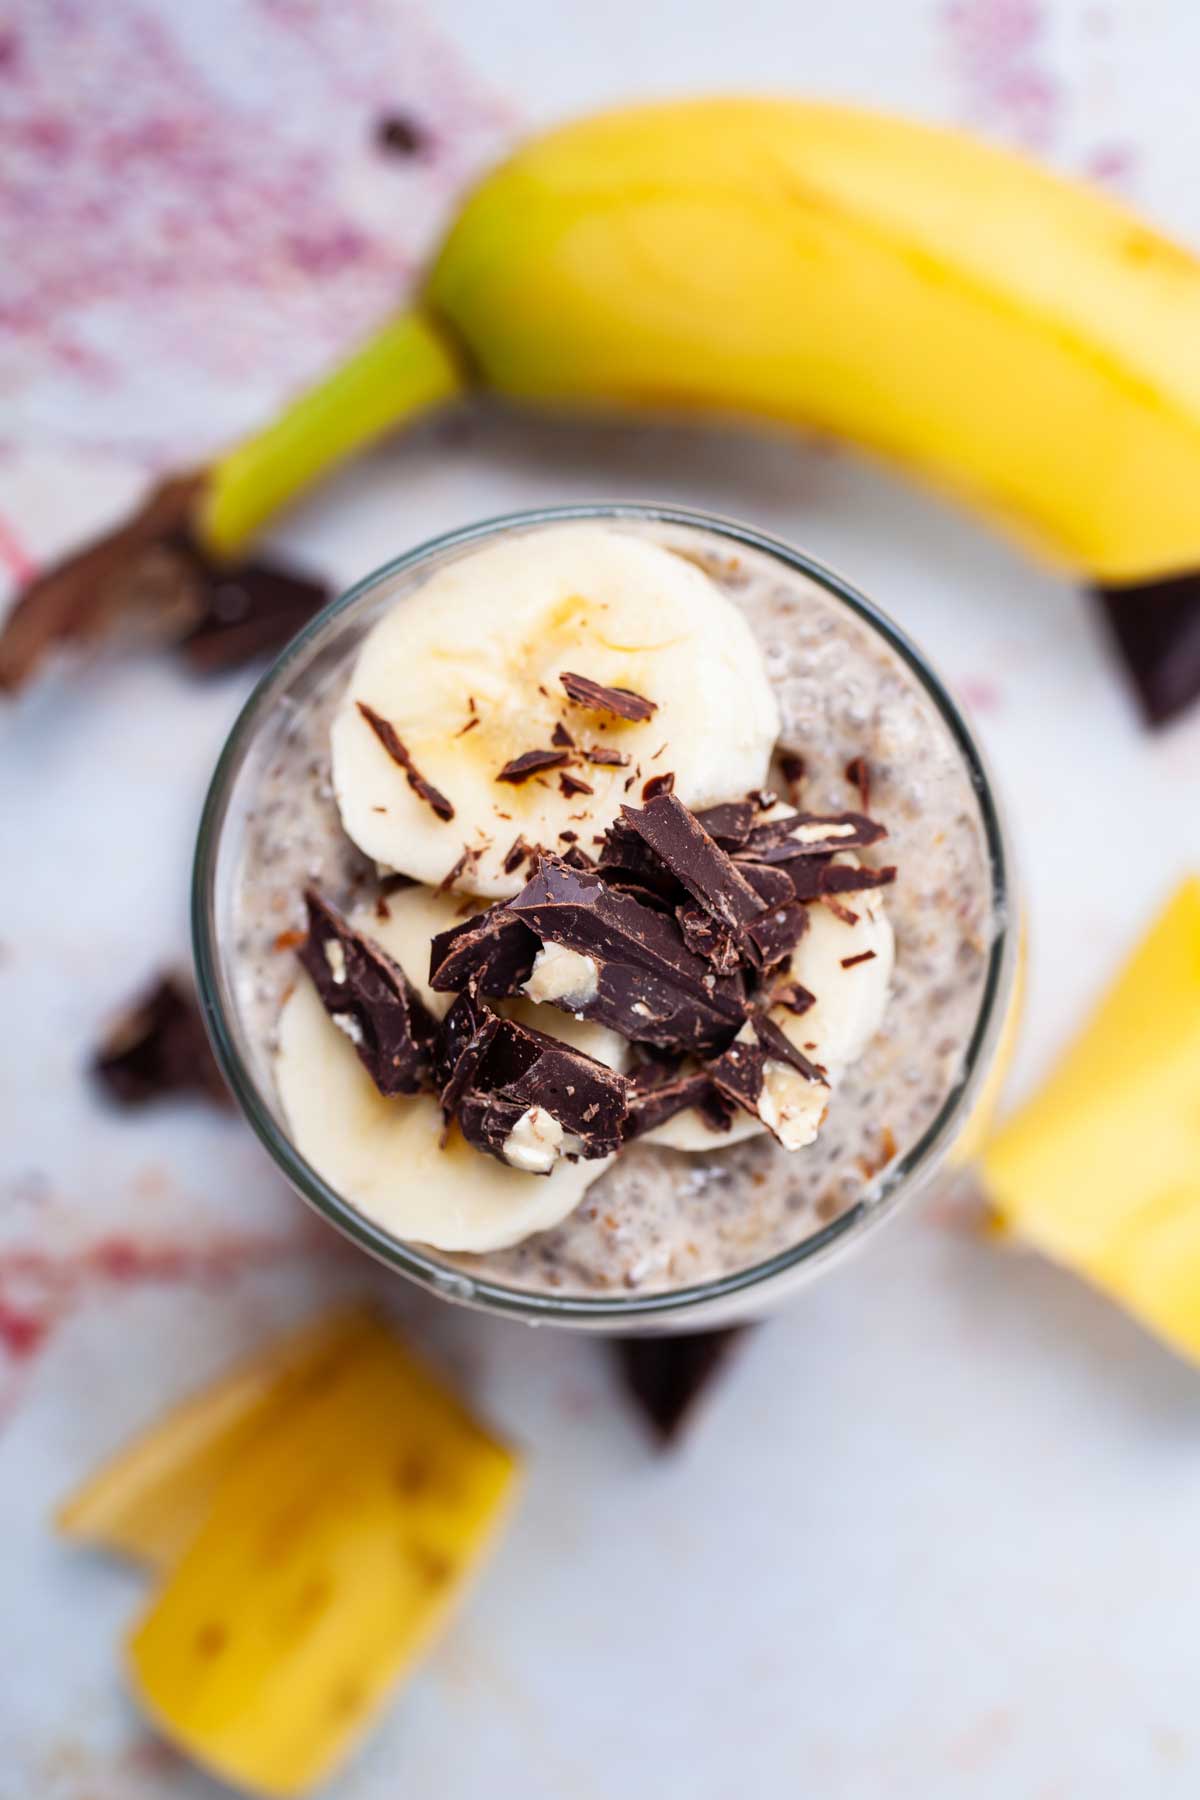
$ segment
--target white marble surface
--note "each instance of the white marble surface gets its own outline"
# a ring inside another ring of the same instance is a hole
[[[530,1455],[526,1503],[472,1606],[335,1793],[342,1800],[397,1794],[561,1800],[684,1793],[705,1800],[753,1794],[1043,1800],[1191,1799],[1200,1780],[1195,1684],[1200,1658],[1200,1379],[1069,1276],[954,1233],[934,1217],[908,1217],[752,1339],[678,1455],[657,1458],[616,1394],[603,1346],[481,1321],[399,1291],[308,1221],[240,1127],[185,1106],[134,1121],[99,1108],[80,1074],[80,1052],[112,1005],[165,958],[185,952],[186,861],[206,774],[248,681],[199,686],[146,659],[62,673],[0,719],[0,1009],[0,1302],[49,1325],[37,1355],[0,1360],[0,1620],[0,1800],[202,1800],[210,1784],[150,1749],[121,1692],[116,1646],[140,1599],[135,1578],[60,1548],[46,1527],[53,1499],[129,1429],[271,1327],[337,1292],[379,1288]],[[429,428],[345,475],[279,528],[277,541],[349,580],[407,543],[469,518],[543,500],[629,493],[716,508],[797,540],[869,590],[924,642],[968,699],[1011,804],[1032,908],[1031,1004],[1015,1082],[1027,1088],[1177,875],[1200,864],[1200,713],[1156,739],[1141,732],[1089,612],[1079,597],[953,512],[843,458],[755,437],[538,426],[489,417],[463,429]],[[511,118],[539,121],[629,94],[729,85],[805,89],[973,121],[1074,167],[1100,167],[1182,234],[1200,242],[1195,87],[1200,15],[1181,1],[925,3],[607,2],[599,9],[440,0],[436,16],[455,54],[495,87]],[[64,455],[43,409],[27,413],[20,511],[36,537],[53,537],[55,482],[33,484],[30,463]],[[99,440],[87,446],[99,515],[136,473]]]

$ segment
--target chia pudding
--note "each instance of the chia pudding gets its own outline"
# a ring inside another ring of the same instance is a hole
[[[652,1141],[629,1141],[601,1170],[563,1220],[510,1245],[480,1253],[434,1251],[447,1266],[526,1292],[578,1295],[655,1294],[704,1283],[765,1262],[880,1190],[890,1166],[923,1137],[958,1081],[979,1014],[994,929],[991,870],[976,793],[959,747],[920,682],[881,635],[823,588],[773,557],[691,526],[622,518],[611,530],[653,542],[702,571],[749,625],[778,708],[780,728],[768,784],[806,815],[844,815],[859,808],[886,827],[887,838],[862,862],[895,864],[896,880],[880,893],[894,940],[894,965],[877,1029],[835,1082],[815,1141],[791,1151],[766,1130],[724,1146],[680,1151]],[[311,886],[346,912],[388,909],[388,896],[404,884],[355,847],[342,825],[331,768],[331,728],[344,699],[352,656],[333,664],[275,737],[274,755],[259,767],[234,884],[230,965],[241,1028],[267,1091],[275,1080],[281,1009],[300,982],[295,950],[305,933],[305,889]],[[462,899],[463,916],[490,901]]]

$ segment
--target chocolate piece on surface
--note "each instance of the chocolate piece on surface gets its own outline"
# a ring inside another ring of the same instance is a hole
[[[1146,722],[1154,728],[1167,723],[1200,698],[1200,574],[1190,573],[1155,581],[1119,587],[1100,587],[1093,590]]]
[[[416,156],[426,148],[427,140],[425,130],[407,114],[389,114],[379,118],[375,128],[375,142],[380,149],[393,154],[406,157]]]
[[[870,789],[871,785],[869,765],[865,757],[860,755],[851,759],[845,767],[844,774],[846,781],[858,790],[861,811],[864,815],[869,811]]]
[[[664,1079],[646,1086],[635,1085],[624,1130],[625,1140],[629,1141],[643,1135],[685,1110],[694,1108],[701,1112],[710,1129],[717,1133],[728,1130],[734,1113],[714,1087],[710,1077],[701,1069],[687,1073],[667,1074]]]
[[[826,1073],[823,1067],[812,1062],[769,1017],[760,1013],[754,1017],[754,1028],[760,1041],[774,1060],[785,1063],[813,1084],[825,1085]]]
[[[788,797],[793,805],[797,805],[806,775],[806,765],[804,757],[799,753],[786,748],[782,748],[776,751],[776,759],[788,791]]]
[[[777,862],[808,856],[826,855],[842,850],[856,850],[873,845],[887,836],[886,827],[860,813],[850,812],[834,815],[820,815],[799,812],[756,825],[750,832],[743,853],[765,862]]]
[[[629,754],[616,749],[615,747],[602,745],[592,745],[584,748],[582,752],[584,760],[595,765],[614,766],[622,767],[628,766],[631,760]]]
[[[502,861],[503,872],[507,874],[513,873],[522,863],[530,858],[533,854],[532,848],[525,841],[520,833],[514,840]]]
[[[577,673],[561,672],[559,678],[565,692],[574,703],[591,710],[602,711],[632,722],[643,722],[649,720],[657,709],[657,703],[622,687],[608,687]]]
[[[473,987],[469,987],[456,998],[438,1027],[433,1049],[433,1076],[445,1120],[449,1122],[455,1115],[463,1096],[472,1083],[489,1045],[500,1023],[499,1016],[483,1005]]]
[[[675,777],[673,772],[669,771],[654,775],[645,781],[642,790],[642,796],[643,802],[648,802],[658,797],[672,793],[675,785]]]
[[[845,970],[874,959],[877,951],[869,949],[857,954],[840,959],[840,966]]]
[[[111,1024],[91,1061],[91,1073],[112,1100],[125,1107],[137,1107],[157,1099],[192,1092],[229,1106],[230,1096],[211,1051],[195,995],[184,981],[171,973],[160,977]]]
[[[458,1105],[458,1119],[468,1142],[530,1173],[548,1173],[559,1153],[590,1160],[614,1153],[619,1146],[632,1088],[626,1078],[590,1056],[515,1020],[503,1019],[492,1032],[469,1087]],[[562,1130],[555,1143],[544,1134],[529,1147],[535,1154],[525,1159],[509,1140],[520,1120],[534,1108],[548,1115]],[[545,1150],[544,1167],[534,1167],[538,1150]]]
[[[782,1006],[793,1014],[800,1015],[809,1010],[816,1004],[816,996],[797,981],[790,981],[774,989],[769,996],[769,1005],[774,1006]]]
[[[386,1096],[417,1093],[427,1082],[437,1025],[400,967],[380,947],[356,931],[311,888],[305,894],[308,916],[308,938],[297,953],[331,1019],[348,1037],[379,1091]]]
[[[524,891],[507,905],[545,942],[559,943],[592,957],[598,968],[597,994],[580,1010],[581,1016],[604,1023],[634,1041],[647,1041],[688,1050],[721,1046],[745,1017],[744,993],[739,977],[717,975],[686,947],[675,921],[624,894],[596,875],[574,869],[553,855],[545,855]]]
[[[809,922],[807,908],[797,900],[789,900],[781,905],[771,908],[745,926],[745,935],[752,943],[762,966],[768,968],[791,954],[806,930]]]
[[[563,861],[568,865],[574,868],[584,870],[592,870],[596,866],[592,857],[576,843],[572,843],[563,856]]]
[[[675,915],[686,945],[695,954],[704,958],[718,973],[731,974],[741,966],[743,959],[741,946],[737,938],[694,900],[689,899],[675,908]]]
[[[498,997],[515,994],[529,977],[541,940],[519,919],[510,913],[505,903],[499,903],[432,938],[430,956],[430,985],[438,992],[458,992],[473,982],[481,994]]]
[[[872,890],[888,885],[895,880],[897,871],[894,865],[879,869],[849,864],[838,864],[823,859],[799,858],[782,864],[791,880],[796,900],[807,901],[830,898],[842,894]]]
[[[738,850],[745,844],[755,818],[756,808],[751,800],[726,803],[700,810],[693,815],[706,832],[726,851]]]
[[[572,798],[578,795],[592,795],[596,791],[591,784],[564,770],[560,775],[559,780],[560,791],[567,798]]]
[[[713,918],[741,940],[744,927],[763,912],[763,902],[724,850],[713,840],[695,817],[672,793],[652,797],[641,810],[622,805],[621,815],[624,825],[638,834],[676,879]]]
[[[404,770],[409,787],[445,822],[454,818],[454,808],[450,801],[420,773],[392,724],[364,702],[357,701],[357,710],[379,741],[390,758]]]
[[[750,1327],[741,1326],[679,1336],[625,1337],[614,1340],[613,1347],[626,1388],[662,1444],[666,1445],[676,1440],[706,1387],[710,1384]]]
[[[555,748],[575,749],[575,740],[564,724],[560,721],[555,724],[551,736],[551,743]]]
[[[512,759],[501,768],[495,777],[497,781],[517,785],[521,784],[538,774],[565,766],[569,760],[569,753],[562,749],[534,748]]]
[[[754,889],[766,907],[776,907],[787,903],[795,898],[795,890],[786,866],[763,863],[739,855],[737,862],[739,871]]]

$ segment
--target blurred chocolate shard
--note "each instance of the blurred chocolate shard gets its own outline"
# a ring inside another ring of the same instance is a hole
[[[402,157],[417,157],[426,149],[428,141],[425,130],[408,114],[388,114],[378,119],[375,129],[375,143],[380,150]]]
[[[18,689],[53,649],[83,644],[119,630],[135,638],[176,646],[197,673],[218,672],[279,650],[330,597],[326,585],[277,562],[264,560],[220,562],[207,553],[194,534],[190,520],[204,497],[205,475],[192,474],[160,483],[127,521],[52,566],[26,586],[0,631],[0,689]]]
[[[1122,660],[1145,721],[1152,727],[1162,726],[1188,709],[1200,696],[1200,574],[1189,574],[1121,587],[1097,587],[1094,591],[1112,641]]]
[[[333,1023],[347,1036],[379,1092],[385,1096],[416,1093],[427,1085],[437,1025],[400,967],[376,944],[356,931],[311,888],[305,894],[308,917],[308,936],[297,954]]]
[[[540,945],[539,937],[503,903],[499,903],[434,937],[430,949],[430,984],[437,992],[458,992],[473,983],[479,993],[499,998],[517,993],[530,974]]]
[[[631,760],[630,755],[611,746],[591,745],[584,748],[582,752],[584,760],[594,765],[623,767],[628,766]]]
[[[548,1174],[560,1155],[592,1160],[612,1154],[619,1148],[629,1103],[630,1085],[625,1077],[597,1060],[515,1020],[502,1019],[490,1033],[470,1081],[457,1104],[456,1115],[464,1135],[473,1146],[529,1173]],[[539,1115],[546,1115],[558,1129],[552,1133]]]
[[[728,1361],[731,1352],[751,1328],[740,1326],[679,1336],[624,1337],[613,1340],[613,1348],[625,1387],[662,1445],[676,1442],[702,1395]]]
[[[505,764],[498,772],[495,780],[513,785],[521,785],[533,777],[546,771],[564,767],[571,758],[565,749],[534,748],[517,756]]]
[[[877,868],[834,863],[826,860],[807,857],[788,861],[784,866],[791,881],[795,898],[801,902],[825,899],[843,894],[870,890],[889,885],[897,878],[896,866]]]
[[[123,1107],[135,1108],[165,1098],[193,1092],[228,1107],[230,1095],[213,1056],[194,992],[179,976],[169,973],[158,978],[111,1024],[91,1061],[91,1072],[108,1097]]]
[[[610,714],[631,722],[644,722],[650,719],[657,709],[657,703],[628,689],[605,686],[581,674],[561,671],[559,678],[565,692],[570,700],[581,707]]]
[[[613,888],[598,875],[573,869],[559,858],[546,854],[525,889],[507,905],[544,942],[558,943],[592,958],[597,968],[597,992],[583,1007],[571,1007],[584,1017],[608,1025],[631,1040],[661,1044],[674,1049],[703,1050],[724,1045],[745,1016],[744,988],[738,976],[717,976],[703,960],[689,951],[674,920]]]

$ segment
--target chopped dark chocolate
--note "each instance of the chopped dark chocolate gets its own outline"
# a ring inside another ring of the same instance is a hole
[[[609,1025],[629,1039],[699,1050],[723,1046],[744,1018],[744,992],[739,976],[719,976],[688,949],[674,920],[634,900],[597,876],[573,869],[556,856],[545,855],[523,892],[507,904],[545,942],[559,943],[591,957],[597,965],[597,994],[582,1007],[571,1006],[584,1017]]]
[[[438,1027],[433,1049],[433,1074],[444,1118],[447,1123],[454,1117],[464,1095],[472,1083],[500,1022],[499,1016],[483,1005],[473,984],[458,995]]]
[[[764,1012],[754,1016],[754,1029],[774,1060],[783,1062],[795,1070],[811,1083],[825,1083],[826,1071],[821,1065],[812,1062]]]
[[[739,939],[694,900],[688,899],[675,908],[675,915],[686,945],[695,954],[704,958],[719,973],[730,974],[742,965],[743,955]]]
[[[556,748],[575,749],[575,740],[564,724],[560,721],[555,724],[551,736],[551,742]]]
[[[711,837],[726,851],[734,851],[744,846],[753,823],[756,809],[750,800],[720,804],[694,813],[696,820]]]
[[[868,949],[857,954],[840,959],[840,966],[845,970],[874,959],[877,955],[874,949]]]
[[[675,782],[674,773],[669,771],[651,777],[643,783],[642,796],[644,802],[648,802],[658,797],[673,793]]]
[[[749,1328],[741,1326],[686,1335],[640,1338],[624,1337],[614,1340],[613,1346],[626,1387],[661,1442],[666,1445],[676,1439],[705,1387],[710,1383]]]
[[[534,748],[510,760],[497,773],[495,780],[515,785],[522,784],[534,776],[547,770],[563,767],[569,760],[568,752],[561,749],[546,749]]]
[[[786,748],[777,750],[776,757],[779,768],[787,787],[789,799],[794,806],[798,804],[806,773],[806,763],[802,755]]]
[[[769,997],[769,1005],[774,1006],[782,1006],[796,1015],[801,1015],[816,1005],[816,997],[805,987],[797,981],[790,981],[772,990]]]
[[[606,712],[632,722],[643,722],[649,720],[657,709],[658,704],[624,687],[608,687],[577,673],[561,672],[559,678],[566,694],[576,704],[593,710]]]
[[[420,773],[392,724],[364,702],[357,701],[357,709],[390,758],[403,769],[409,786],[434,812],[444,822],[454,818],[454,808],[450,801]]]
[[[497,997],[515,994],[529,977],[541,940],[501,902],[432,938],[430,958],[430,985],[438,992],[458,992],[474,982],[481,994]]]
[[[480,851],[466,846],[438,884],[435,891],[442,893],[448,892],[462,876],[475,866],[479,859]]]
[[[401,968],[377,944],[350,927],[346,920],[311,888],[306,894],[309,934],[298,955],[332,1021],[347,1035],[379,1091],[386,1096],[418,1092],[427,1082],[436,1024]]]
[[[631,1090],[628,1079],[592,1057],[515,1020],[504,1019],[491,1034],[471,1082],[458,1104],[457,1116],[465,1137],[475,1146],[531,1173],[548,1173],[560,1154],[589,1160],[610,1155],[619,1148]],[[510,1135],[533,1108],[545,1113],[561,1128],[558,1143],[532,1143],[524,1154]]]
[[[777,866],[738,856],[736,860],[739,871],[754,889],[766,907],[775,907],[791,901],[796,895],[786,864]]]
[[[871,846],[887,837],[886,827],[862,814],[851,812],[834,815],[821,815],[797,812],[755,826],[748,835],[743,853],[765,862],[785,861],[800,857],[827,855],[840,850],[855,850]]]
[[[720,1094],[761,1121],[786,1149],[796,1149],[811,1141],[817,1121],[813,1116],[814,1107],[822,1107],[827,1091],[821,1068],[811,1062],[765,1014],[754,1014],[722,1055],[705,1066]],[[796,1076],[804,1084],[797,1087]]]
[[[212,1053],[194,992],[183,980],[170,973],[159,978],[111,1024],[92,1059],[91,1073],[112,1100],[125,1107],[137,1107],[158,1099],[190,1092],[229,1106],[230,1096]]]
[[[688,1108],[699,1109],[713,1132],[728,1131],[734,1113],[720,1096],[708,1075],[702,1069],[689,1073],[678,1073],[646,1086],[635,1085],[624,1130],[625,1141],[642,1136]]]
[[[1122,587],[1100,587],[1094,590],[1114,644],[1124,664],[1146,722],[1153,727],[1162,726],[1200,699],[1200,575],[1189,573]]]
[[[847,762],[844,772],[846,781],[858,790],[861,811],[864,815],[869,811],[870,791],[870,770],[866,758],[860,755]]]
[[[466,723],[455,734],[456,738],[467,734],[482,722],[477,714],[468,719]]]
[[[572,798],[580,794],[592,795],[595,791],[594,787],[587,782],[564,770],[559,777],[560,792],[567,798]]]
[[[563,856],[563,860],[567,865],[577,869],[588,870],[594,869],[596,865],[592,857],[576,843],[572,843]]]
[[[511,874],[525,861],[529,859],[533,853],[530,846],[526,844],[523,836],[519,834],[514,840],[502,861],[502,869],[505,874]]]
[[[745,935],[754,945],[758,960],[764,968],[768,968],[791,954],[808,926],[808,914],[805,906],[794,900],[768,910],[745,927]]]
[[[821,900],[840,894],[871,890],[888,885],[895,880],[897,871],[894,865],[878,869],[805,857],[789,861],[782,865],[792,882],[795,898],[801,901]]]
[[[641,809],[621,806],[623,824],[637,833],[691,896],[723,926],[740,939],[747,924],[763,912],[763,902],[726,852],[720,848],[690,811],[671,793],[655,796]]]
[[[598,745],[584,747],[582,754],[585,761],[597,765],[624,767],[628,765],[631,759],[628,754],[610,746]]]

